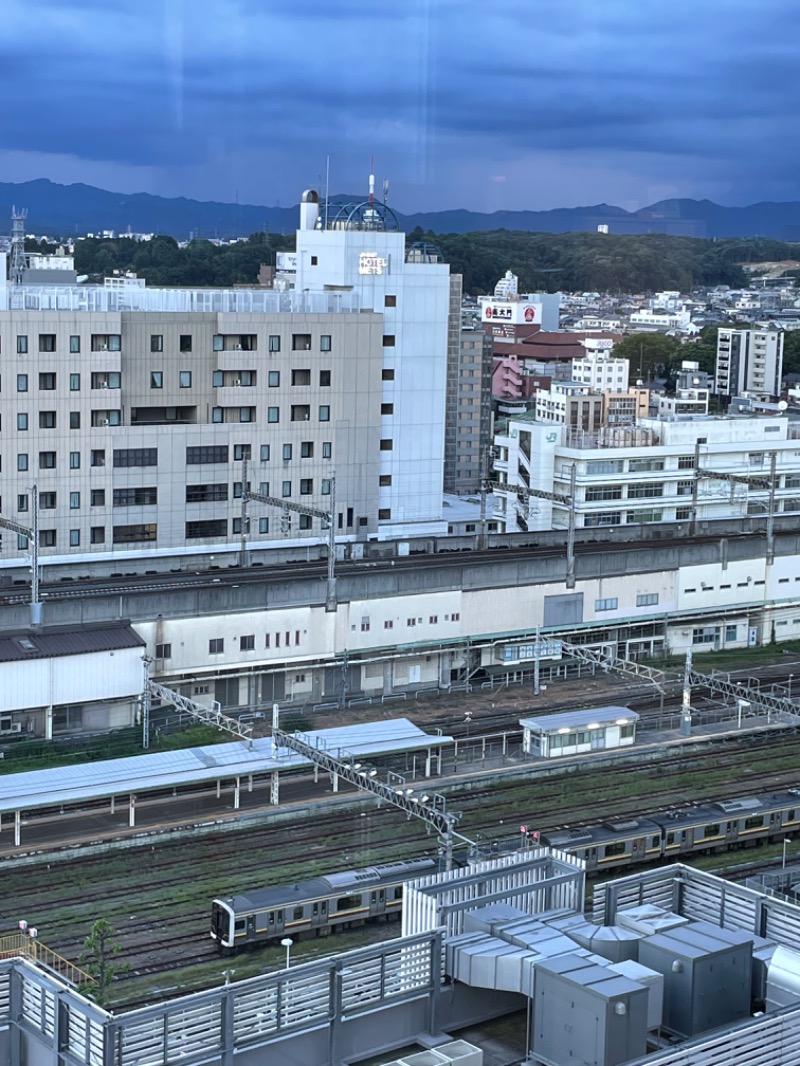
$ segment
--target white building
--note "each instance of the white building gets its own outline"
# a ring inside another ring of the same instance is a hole
[[[747,392],[763,397],[775,397],[780,395],[783,357],[784,335],[782,331],[772,330],[740,330],[720,328],[718,332],[716,368],[716,392],[726,396],[734,396]]]
[[[641,419],[636,427],[605,428],[593,433],[523,417],[509,420],[495,438],[495,518],[500,528],[538,530],[567,527],[568,505],[534,498],[524,502],[526,488],[568,497],[573,466],[576,472],[575,514],[577,527],[591,527],[689,521],[695,492],[698,521],[764,514],[769,507],[772,454],[776,467],[775,514],[800,513],[800,427],[782,417],[720,417],[708,416],[676,421]],[[695,477],[697,452],[701,470],[749,477],[749,484],[732,483],[710,476]]]
[[[707,373],[700,371],[698,362],[684,360],[677,379],[675,396],[660,395],[657,399],[657,417],[663,419],[708,415],[710,397],[713,381]]]
[[[641,331],[676,330],[683,332],[688,332],[691,326],[691,312],[686,309],[671,311],[657,311],[645,309],[631,313],[629,321],[631,326]]]
[[[583,343],[587,353],[581,359],[572,359],[572,380],[586,384],[596,390],[626,392],[629,386],[629,359],[614,357],[611,353],[611,348],[600,347],[604,342],[600,339],[587,339]]]

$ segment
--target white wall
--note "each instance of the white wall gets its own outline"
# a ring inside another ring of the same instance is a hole
[[[111,651],[5,663],[0,664],[0,711],[22,710],[75,703],[104,701],[141,695],[143,687],[142,648],[134,648]]]

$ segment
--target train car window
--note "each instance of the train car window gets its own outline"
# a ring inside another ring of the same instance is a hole
[[[372,891],[370,899],[371,904],[375,904],[377,901],[377,897],[376,892]]]
[[[245,919],[236,919],[234,925],[234,931],[243,931],[245,927]]]
[[[604,853],[605,856],[613,856],[625,853],[628,844],[624,841],[619,841],[617,842],[611,843],[605,846]]]
[[[786,815],[787,820],[791,821],[795,820],[795,816],[796,814],[795,809],[790,809]]]
[[[269,924],[274,924],[275,914],[275,912],[269,912],[268,920]]]
[[[667,846],[675,844],[675,832],[668,832],[666,840]]]
[[[294,907],[293,916],[293,920],[299,920],[303,918],[304,913],[304,909],[302,905]]]
[[[337,910],[342,911],[357,908],[361,906],[362,900],[361,894],[340,897],[337,903]]]
[[[726,832],[728,833],[731,831],[732,823],[727,821],[726,826]]]
[[[720,824],[718,823],[716,824],[711,824],[704,827],[703,833],[703,837],[707,838],[719,835],[720,833]]]
[[[755,815],[745,819],[744,828],[747,829],[754,829],[763,826],[763,815]]]
[[[322,908],[322,912],[324,915],[327,911],[327,901],[322,901],[321,908]]]
[[[660,847],[660,838],[657,834],[651,837],[651,843],[650,847],[653,849]]]
[[[312,912],[314,916],[317,916],[319,912],[319,907],[317,903],[313,904]]]
[[[394,888],[394,900],[398,900],[402,898],[402,885]]]

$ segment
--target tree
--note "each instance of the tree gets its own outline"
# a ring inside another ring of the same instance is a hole
[[[80,963],[93,979],[90,991],[96,1001],[103,1006],[107,1002],[109,985],[120,974],[128,969],[127,964],[114,962],[114,958],[121,950],[121,946],[116,939],[116,930],[105,918],[99,918],[94,922],[89,935],[84,942],[84,951],[79,958]]]
[[[660,333],[636,333],[628,336],[614,346],[613,353],[614,357],[629,358],[631,380],[651,380],[658,377],[667,379],[675,369],[680,367],[680,363],[683,358],[691,358],[691,349],[685,349],[680,340]]]

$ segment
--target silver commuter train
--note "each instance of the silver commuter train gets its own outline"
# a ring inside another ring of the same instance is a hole
[[[390,920],[401,916],[403,887],[408,879],[437,872],[440,864],[432,857],[374,865],[364,869],[333,873],[293,884],[266,887],[247,894],[214,900],[212,904],[211,935],[223,952],[258,944],[267,944],[287,936],[294,939],[327,935],[335,930],[370,921]]]
[[[690,854],[708,854],[729,849],[749,847],[765,842],[777,842],[800,831],[800,789],[790,789],[785,792],[752,796],[675,809],[625,821],[610,821],[592,826],[558,829],[540,834],[541,842],[575,855],[586,862],[587,872],[592,873],[635,866],[660,859],[678,860]]]

